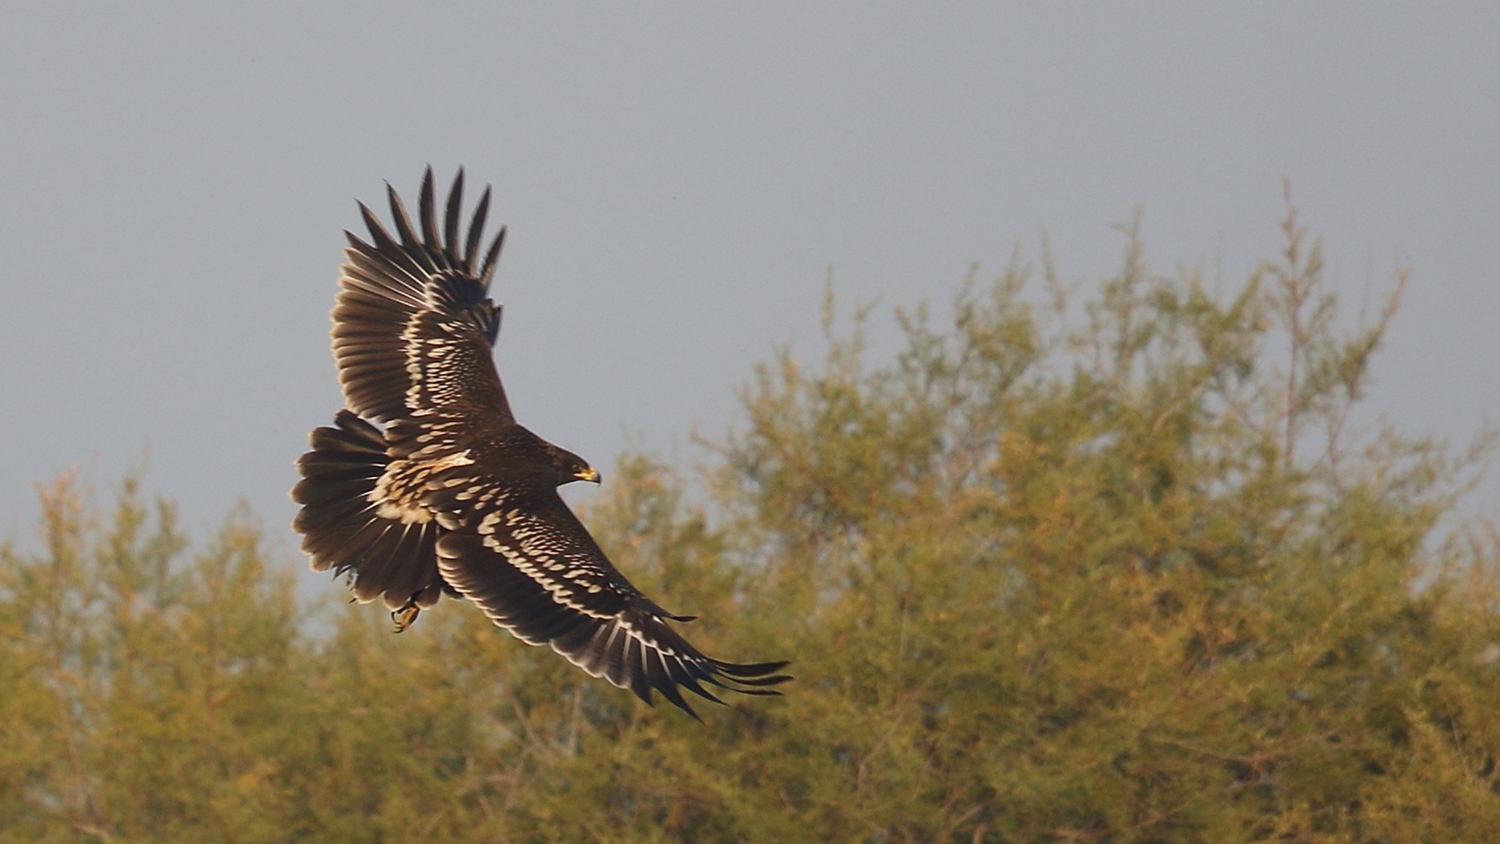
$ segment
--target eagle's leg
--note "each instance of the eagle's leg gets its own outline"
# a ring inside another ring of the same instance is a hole
[[[414,593],[401,608],[391,613],[391,617],[394,624],[396,633],[402,633],[412,625],[421,611],[416,602],[416,596]]]

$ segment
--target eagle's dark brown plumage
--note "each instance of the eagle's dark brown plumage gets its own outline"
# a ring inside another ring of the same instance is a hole
[[[310,435],[312,449],[296,462],[303,478],[291,492],[302,508],[294,522],[315,570],[347,574],[361,603],[381,599],[403,629],[445,592],[474,601],[490,619],[532,645],[547,644],[575,664],[650,702],[652,688],[695,717],[678,688],[719,701],[703,684],[750,694],[773,694],[786,662],[739,664],[707,658],[666,623],[691,619],[672,615],[643,595],[616,569],[557,493],[558,486],[577,480],[599,481],[598,473],[578,456],[548,443],[515,421],[491,356],[502,313],[487,294],[506,230],[480,253],[491,191],[485,189],[460,243],[463,172],[454,180],[439,231],[430,167],[420,191],[418,234],[394,189],[387,189],[396,234],[389,233],[367,207],[359,205],[372,241],[347,233],[349,242],[332,317],[332,346],[347,409]]]

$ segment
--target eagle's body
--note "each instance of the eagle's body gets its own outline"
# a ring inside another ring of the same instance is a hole
[[[612,564],[557,493],[557,486],[577,480],[598,481],[600,475],[581,458],[540,438],[515,421],[491,356],[502,313],[487,294],[504,235],[503,227],[481,260],[476,261],[489,199],[485,190],[461,245],[462,171],[448,196],[443,233],[438,230],[430,168],[421,190],[419,238],[394,190],[389,191],[395,238],[361,205],[372,243],[350,234],[333,314],[333,349],[347,408],[311,435],[312,450],[297,461],[304,478],[291,493],[303,507],[294,522],[314,569],[350,574],[358,601],[384,600],[402,630],[445,592],[472,600],[496,623],[530,644],[546,644],[585,670],[631,690],[649,703],[653,688],[690,713],[678,686],[717,701],[700,683],[759,695],[788,678],[776,673],[785,662],[744,665],[708,659],[667,625],[666,620],[689,620],[668,613],[640,593]]]

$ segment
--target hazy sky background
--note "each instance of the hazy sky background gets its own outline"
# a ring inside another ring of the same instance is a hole
[[[1410,292],[1379,364],[1371,406],[1405,429],[1465,442],[1500,411],[1500,4],[939,4],[299,4],[5,4],[0,7],[0,360],[0,402],[9,446],[0,451],[0,534],[29,541],[36,509],[32,484],[76,463],[105,494],[129,466],[148,463],[147,488],[180,500],[187,526],[201,537],[244,497],[292,561],[289,490],[307,432],[341,406],[326,335],[345,229],[359,225],[354,201],[380,202],[385,179],[412,196],[427,162],[447,181],[457,164],[498,193],[491,216],[512,228],[493,292],[507,306],[497,359],[520,419],[604,468],[632,441],[668,454],[696,424],[717,435],[735,415],[734,387],[781,342],[812,359],[821,354],[816,307],[830,266],[843,302],[879,298],[882,326],[892,305],[947,301],[974,261],[987,276],[1001,269],[1017,242],[1032,256],[1045,227],[1065,278],[1102,277],[1118,266],[1123,240],[1114,227],[1140,207],[1154,268],[1201,264],[1235,285],[1280,246],[1281,178],[1290,178],[1306,225],[1325,240],[1332,275],[1351,303],[1388,288],[1398,261],[1412,269]],[[1493,484],[1470,507],[1494,512]]]

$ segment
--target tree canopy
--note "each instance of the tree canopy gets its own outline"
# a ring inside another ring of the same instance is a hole
[[[842,327],[826,301],[827,357],[813,366],[784,349],[753,373],[735,430],[707,445],[701,473],[628,454],[586,521],[619,566],[667,607],[704,616],[691,632],[713,652],[793,657],[787,696],[708,709],[702,725],[666,708],[654,709],[492,629],[481,614],[448,604],[399,637],[370,606],[303,611],[289,574],[264,551],[254,516],[239,511],[201,548],[178,529],[170,502],[147,502],[131,478],[103,513],[70,475],[44,487],[38,546],[0,549],[0,841],[862,841],[875,842],[1500,841],[1500,645],[1490,528],[1456,518],[1456,504],[1489,455],[1489,436],[1461,454],[1361,417],[1359,407],[1404,279],[1370,320],[1349,320],[1323,276],[1321,252],[1288,213],[1284,253],[1222,291],[1194,270],[1154,274],[1132,229],[1120,272],[1094,286],[1060,284],[1047,257],[962,286],[942,321],[926,305],[895,313],[906,342],[892,361],[872,361],[864,340],[870,307]]]

